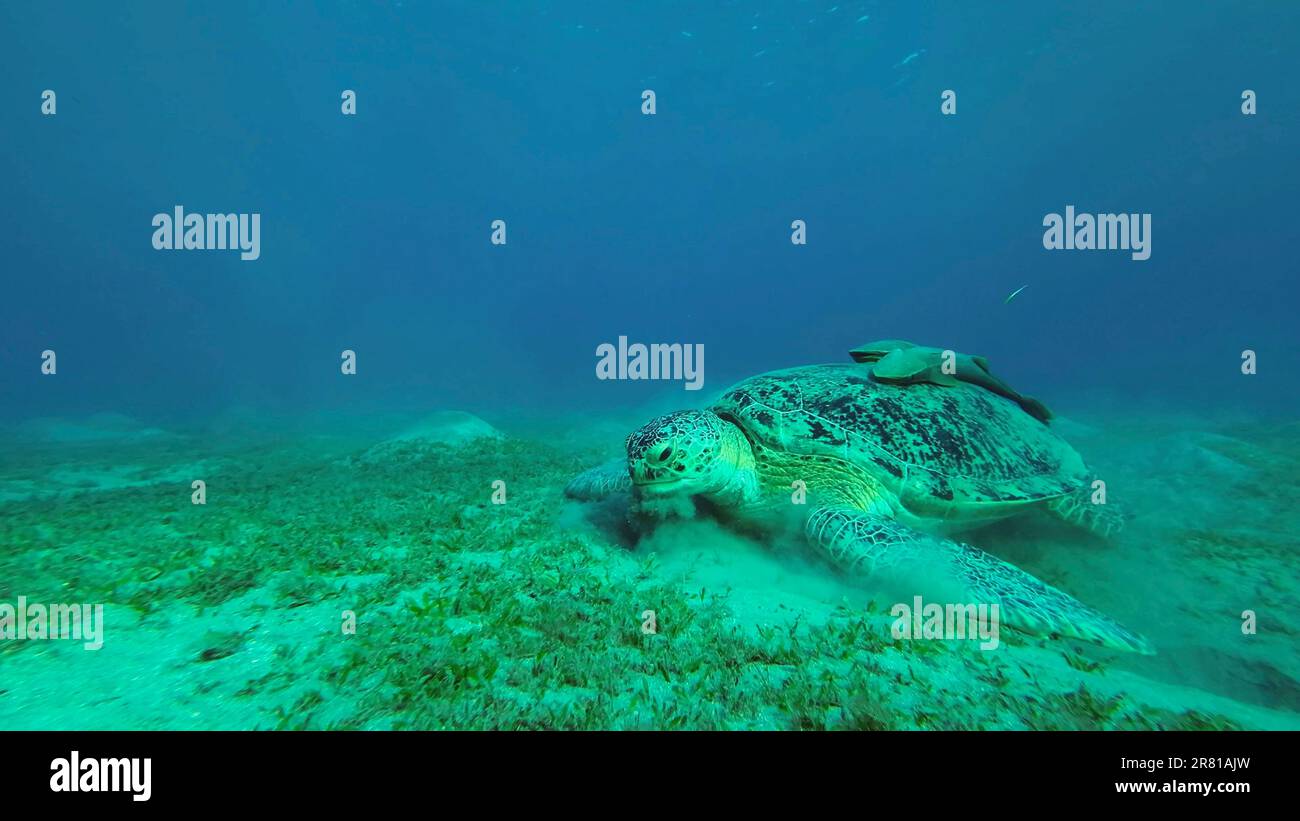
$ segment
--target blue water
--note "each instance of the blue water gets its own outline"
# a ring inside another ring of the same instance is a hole
[[[1228,401],[1285,412],[1298,398],[1294,196],[1300,188],[1300,61],[1294,51],[1300,8],[1286,3],[897,4],[825,1],[769,3],[354,3],[327,11],[310,4],[37,4],[0,9],[5,197],[0,199],[4,286],[0,380],[4,414],[22,416],[109,409],[145,416],[195,413],[234,403],[271,407],[410,406],[567,408],[634,405],[664,385],[594,379],[595,347],[617,339],[704,344],[709,389],[770,367],[841,359],[848,346],[893,335],[987,355],[1003,374],[1049,397],[1082,388],[1211,405]],[[154,251],[150,218],[179,204],[195,212],[260,212],[262,258],[244,263],[232,252]],[[1122,252],[1044,251],[1041,218],[1069,204],[1082,211],[1152,213],[1152,258],[1140,263]],[[358,351],[358,379],[338,379],[339,351]],[[58,351],[59,379],[41,380],[39,354]],[[1241,378],[1242,350],[1258,351],[1259,375]],[[57,91],[57,116],[40,116],[40,92]],[[490,244],[491,220],[507,220],[508,245]],[[357,90],[358,114],[340,114],[341,90]],[[791,220],[807,221],[808,245],[790,243]],[[957,115],[940,115],[941,91],[957,91]],[[1240,93],[1257,91],[1259,114],[1242,115]],[[657,114],[641,114],[641,91],[657,92]]]
[[[1300,185],[1300,4],[1289,2],[894,3],[835,0],[764,2],[53,3],[0,4],[0,608],[19,599],[106,603],[110,637],[102,654],[0,641],[0,728],[745,727],[1172,728],[1300,726],[1300,582],[1293,551],[1300,520],[1300,403],[1296,203]],[[632,492],[564,501],[570,478],[615,455],[627,434],[661,411],[706,404],[733,381],[784,367],[848,360],[849,348],[886,337],[986,356],[1000,376],[1053,408],[1054,427],[1109,484],[1129,527],[1110,541],[1029,517],[977,532],[972,541],[1146,636],[1157,654],[1080,662],[1071,643],[1036,635],[991,661],[894,642],[868,615],[867,596],[778,534],[749,532],[687,494],[650,525]],[[704,386],[597,378],[598,349],[621,339],[702,347]],[[1076,212],[1151,215],[1150,255],[1044,248],[1044,217]],[[155,249],[155,214],[259,214],[261,251]],[[903,664],[935,700],[924,716],[892,682]],[[379,628],[340,633],[341,607]],[[662,634],[641,631],[647,606],[666,613]],[[211,505],[190,495],[198,480],[210,483]],[[342,352],[356,352],[356,375],[341,373]],[[45,350],[57,353],[57,374],[41,373]],[[356,91],[356,114],[341,112],[343,91]]]

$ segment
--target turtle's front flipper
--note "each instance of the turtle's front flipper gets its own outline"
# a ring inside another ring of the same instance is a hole
[[[999,604],[999,621],[1014,630],[1041,635],[1064,635],[1147,655],[1153,652],[1146,640],[1098,612],[1014,566],[973,547],[921,533],[894,520],[848,507],[832,506],[814,510],[805,527],[809,541],[825,550],[834,563],[852,574],[900,585],[914,585],[916,579],[928,579],[922,583],[950,598],[942,605]]]
[[[569,482],[564,491],[566,496],[583,501],[597,501],[619,493],[628,493],[632,487],[627,459],[621,457],[585,471]]]
[[[1047,504],[1048,510],[1063,521],[1088,530],[1104,539],[1112,538],[1122,530],[1125,520],[1122,510],[1111,504],[1094,503],[1092,483],[1088,482],[1073,493],[1053,500]]]

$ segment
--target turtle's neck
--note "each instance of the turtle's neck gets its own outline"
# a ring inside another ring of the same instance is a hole
[[[748,440],[736,425],[723,419],[721,428],[716,473],[719,481],[717,487],[705,495],[714,501],[727,507],[738,507],[757,501],[760,495],[754,453]]]

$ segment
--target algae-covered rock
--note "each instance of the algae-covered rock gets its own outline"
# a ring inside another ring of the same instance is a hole
[[[461,446],[481,438],[498,439],[503,438],[503,434],[484,420],[467,412],[459,411],[439,411],[423,418],[387,442],[406,442],[413,441]]]
[[[504,440],[504,434],[481,418],[466,412],[449,410],[436,412],[422,418],[396,435],[387,439],[368,449],[362,458],[367,461],[387,459],[404,452],[418,451],[437,446],[461,448],[488,441]]]

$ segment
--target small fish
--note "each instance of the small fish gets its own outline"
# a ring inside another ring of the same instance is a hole
[[[757,58],[762,56],[767,53],[765,49],[757,52],[752,57]]]
[[[894,66],[894,68],[902,67],[907,65],[915,59],[927,52],[923,49],[912,53]]]
[[[1019,288],[1013,292],[1005,299],[1004,304],[1008,304],[1020,293],[1027,288],[1027,285]]]
[[[854,22],[859,23],[865,22],[869,20],[869,15],[864,15],[860,17]]]
[[[682,31],[681,34],[684,37],[689,38],[693,38],[693,34],[690,32],[686,31]]]

